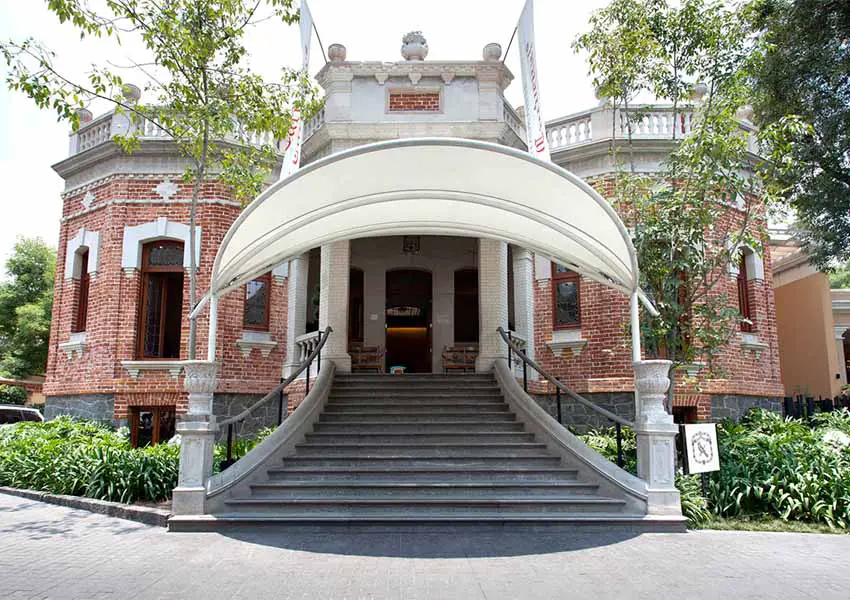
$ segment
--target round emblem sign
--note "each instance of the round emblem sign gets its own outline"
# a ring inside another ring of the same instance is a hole
[[[692,452],[693,459],[697,464],[706,465],[710,463],[714,457],[713,446],[710,435],[703,431],[697,431],[691,440]]]

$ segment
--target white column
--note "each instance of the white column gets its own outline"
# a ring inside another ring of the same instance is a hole
[[[635,427],[637,451],[637,475],[647,483],[649,514],[681,515],[680,495],[675,485],[676,460],[675,439],[679,427],[673,422],[673,417],[665,409],[666,392],[670,384],[669,373],[670,361],[662,360],[634,361],[635,379],[635,400],[636,410]]]
[[[287,315],[287,354],[283,376],[288,377],[299,363],[300,359],[300,351],[295,341],[297,337],[305,333],[305,327],[308,293],[309,253],[305,253],[290,262],[289,269]]]
[[[849,329],[845,326],[836,326],[834,329],[839,371],[838,372],[840,376],[839,387],[840,387],[848,383],[847,379],[846,358],[844,350],[844,333]]]
[[[321,251],[319,329],[323,330],[330,325],[333,330],[322,352],[322,358],[334,361],[338,372],[351,372],[351,361],[347,346],[350,254],[350,242],[346,240],[323,245]]]
[[[534,280],[533,267],[533,254],[526,249],[514,248],[513,255],[513,265],[509,265],[513,270],[514,296],[514,317],[516,333],[527,342],[526,352],[529,357],[534,358],[534,341],[533,337],[534,327],[534,317],[533,284]]]
[[[178,486],[173,490],[172,511],[173,515],[205,515],[206,482],[212,471],[214,440],[218,428],[215,417],[212,413],[213,395],[216,387],[219,362],[194,360],[183,362],[185,375],[184,388],[188,393],[188,412],[180,417],[176,425],[176,431],[181,437],[178,482]]]
[[[492,370],[495,359],[506,356],[506,348],[496,328],[508,329],[507,292],[507,244],[502,241],[480,238],[479,243],[479,353],[476,363],[476,372],[488,372]]]

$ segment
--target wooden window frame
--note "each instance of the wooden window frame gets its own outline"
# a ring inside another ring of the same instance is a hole
[[[752,303],[748,285],[749,281],[746,260],[746,253],[741,251],[737,279],[738,303],[741,316],[740,325],[740,331],[744,333],[752,333],[754,330],[754,322],[752,314]]]
[[[90,277],[88,270],[89,251],[86,247],[78,256],[77,260],[80,260],[80,271],[79,286],[76,296],[77,301],[71,331],[73,333],[85,332],[87,327],[87,319],[89,299],[90,283]]]
[[[582,317],[581,288],[581,279],[580,274],[574,271],[560,272],[557,271],[558,266],[554,261],[551,265],[551,301],[553,330],[570,330],[581,329]],[[576,298],[578,313],[578,319],[576,323],[568,324],[559,324],[557,321],[557,305],[558,285],[564,282],[574,282],[576,285]]]
[[[261,281],[265,284],[265,288],[267,292],[266,299],[263,322],[258,324],[250,324],[246,322],[247,310],[247,283],[243,307],[243,328],[246,330],[266,332],[270,331],[270,314],[272,283],[272,277],[270,272],[269,272],[253,279],[252,281]]]
[[[179,359],[179,357],[147,357],[144,353],[144,348],[148,305],[147,282],[150,274],[167,273],[177,273],[184,274],[185,270],[183,264],[177,265],[150,265],[150,252],[154,245],[168,245],[184,249],[184,242],[175,240],[156,240],[144,244],[142,252],[139,311],[137,317],[137,333],[136,354],[137,360],[148,360],[153,361],[162,360],[166,361]],[[161,295],[160,303],[159,346],[163,347],[164,339],[166,301],[168,296],[166,283],[165,290]],[[181,317],[181,339],[182,337],[182,315]],[[185,286],[185,276],[183,283]]]
[[[129,411],[130,415],[129,423],[130,429],[131,445],[134,449],[138,447],[138,430],[140,415],[141,412],[149,412],[153,413],[151,437],[151,447],[168,440],[160,440],[160,434],[161,412],[173,412],[176,420],[176,406],[131,406]]]

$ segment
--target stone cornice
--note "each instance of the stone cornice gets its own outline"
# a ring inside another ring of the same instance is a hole
[[[62,216],[60,221],[65,222],[100,210],[115,205],[155,205],[160,206],[191,205],[191,199],[187,198],[185,199],[116,199],[100,202],[90,208],[67,214]],[[241,204],[235,201],[223,199],[199,199],[198,205],[217,205],[229,207],[241,208]]]
[[[513,81],[513,73],[500,61],[419,61],[381,62],[375,61],[359,62],[340,62],[328,63],[317,73],[316,78],[322,87],[328,87],[332,82],[357,77],[376,77],[380,83],[390,77],[424,77],[439,77],[449,81],[456,77],[474,77],[482,80],[496,82],[503,91]]]

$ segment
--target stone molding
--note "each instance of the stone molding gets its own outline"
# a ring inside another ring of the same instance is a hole
[[[189,226],[175,221],[170,221],[165,217],[160,217],[153,221],[134,226],[125,226],[123,236],[122,258],[121,265],[122,269],[141,269],[141,248],[144,243],[161,239],[170,239],[182,241],[184,245],[184,267],[189,268],[191,264],[191,259],[189,237]],[[195,264],[200,265],[201,232],[202,227],[196,224],[195,231]]]
[[[73,359],[75,355],[81,358],[87,346],[87,332],[79,332],[77,333],[72,333],[69,340],[58,344],[59,349],[65,353],[68,360]]]
[[[755,250],[744,244],[738,244],[737,247],[729,246],[733,257],[738,249],[744,252],[748,281],[764,281],[765,277],[764,270],[764,263],[762,258]],[[740,269],[737,261],[733,260],[728,264],[728,272],[731,277],[737,277]]]
[[[581,329],[570,329],[568,330],[555,330],[552,334],[552,340],[546,343],[556,357],[561,358],[564,349],[570,349],[573,358],[578,358],[587,344],[587,340],[582,338]]]
[[[183,361],[175,360],[127,360],[121,362],[122,367],[128,372],[133,379],[138,379],[143,372],[167,371],[170,378],[177,379],[183,370],[184,366]]]
[[[252,350],[256,349],[260,351],[263,358],[268,358],[271,352],[279,343],[271,339],[271,332],[244,330],[242,333],[242,337],[235,342],[239,348],[244,358],[248,359]]]
[[[750,352],[755,356],[756,360],[759,360],[762,352],[768,348],[768,345],[760,341],[757,334],[744,332],[741,332],[741,338],[740,345],[743,351]]]
[[[67,241],[66,246],[64,277],[65,281],[75,278],[77,279],[81,277],[81,264],[78,258],[80,249],[87,248],[89,252],[88,261],[88,274],[95,277],[98,269],[99,255],[99,232],[95,231],[90,231],[83,227],[78,230],[76,235]]]

